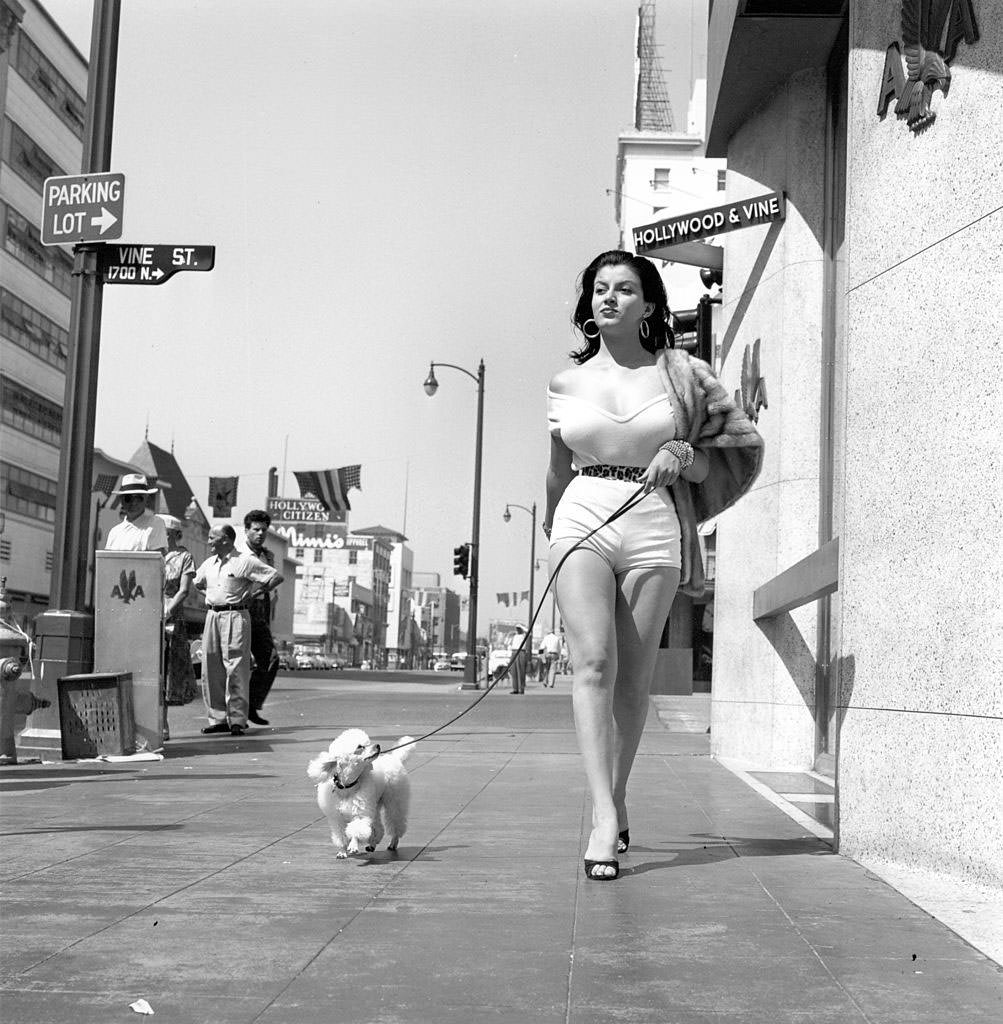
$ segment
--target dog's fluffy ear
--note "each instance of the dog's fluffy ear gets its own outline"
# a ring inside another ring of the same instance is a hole
[[[330,776],[337,762],[331,759],[329,752],[325,751],[314,758],[310,762],[307,769],[307,774],[310,779],[316,783],[320,783],[327,780]]]

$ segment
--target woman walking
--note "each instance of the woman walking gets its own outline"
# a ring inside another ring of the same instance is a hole
[[[585,877],[599,882],[618,878],[618,855],[630,846],[625,790],[646,719],[649,693],[659,641],[677,589],[703,591],[696,523],[725,509],[751,486],[762,460],[762,442],[750,420],[728,398],[707,365],[674,348],[667,298],[660,276],[652,262],[624,251],[602,252],[582,273],[581,292],[572,321],[586,341],[572,356],[575,365],[555,375],[548,390],[548,422],[552,441],[544,529],[549,536],[551,572],[568,555],[556,580],[556,593],[573,665],[573,705],[577,735],[593,805],[593,827],[585,854]],[[575,547],[641,488],[645,495],[634,508]]]

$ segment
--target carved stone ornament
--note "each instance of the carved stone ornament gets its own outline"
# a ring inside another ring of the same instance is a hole
[[[944,97],[948,95],[951,79],[949,64],[954,58],[961,40],[972,46],[979,38],[974,9],[974,0],[902,0],[901,28],[902,51],[896,41],[887,48],[877,109],[878,116],[884,119],[890,100],[896,99],[895,114],[917,133],[929,127],[937,116],[929,108],[934,90],[939,89]],[[905,71],[902,62],[903,51],[905,59]]]
[[[752,347],[746,345],[743,357],[741,376],[741,388],[735,392],[735,404],[754,422],[758,422],[760,408],[768,408],[768,404],[765,378],[760,375],[760,349],[761,339],[756,339]]]

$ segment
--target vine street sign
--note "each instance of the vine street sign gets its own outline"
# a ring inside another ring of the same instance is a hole
[[[135,244],[115,244],[102,247],[99,259],[104,283],[154,285],[163,283],[179,271],[210,271],[214,268],[215,247],[207,245]]]
[[[56,245],[111,240],[121,237],[124,206],[124,192],[125,178],[122,173],[104,173],[50,177],[44,181],[43,194],[41,240],[44,245]]]

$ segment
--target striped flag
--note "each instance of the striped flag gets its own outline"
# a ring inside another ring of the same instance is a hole
[[[119,477],[114,474],[98,474],[95,479],[94,485],[91,492],[98,492],[102,493],[109,498],[116,487]]]
[[[294,475],[300,488],[301,497],[313,496],[323,502],[329,511],[350,511],[351,507],[348,498],[348,492],[352,487],[361,490],[361,463],[335,469],[316,471],[294,471]]]

